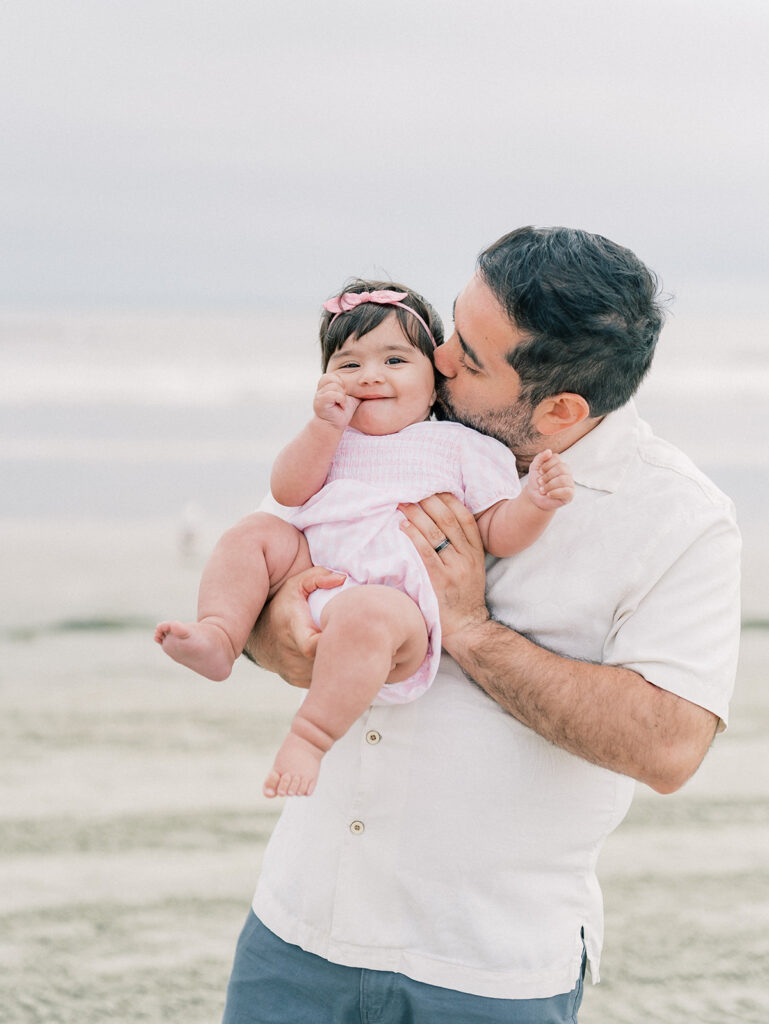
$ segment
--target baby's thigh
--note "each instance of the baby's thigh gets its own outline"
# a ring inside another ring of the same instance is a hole
[[[378,584],[369,584],[341,590],[324,592],[330,595],[328,602],[320,613],[319,623],[324,629],[332,616],[339,616],[351,624],[350,637],[357,644],[374,647],[383,643],[389,646],[393,654],[393,666],[386,683],[399,682],[412,676],[423,662],[428,650],[428,630],[420,608],[409,596],[396,588]]]
[[[269,580],[269,597],[273,596],[275,592],[287,579],[312,566],[308,544],[302,532],[280,518],[269,513],[259,512],[249,517],[250,525],[261,546],[267,569]]]

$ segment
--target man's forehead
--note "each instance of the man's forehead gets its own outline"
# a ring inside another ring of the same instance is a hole
[[[464,351],[480,365],[485,361],[504,360],[508,352],[527,337],[510,319],[494,293],[486,282],[477,273],[454,300],[453,311],[456,331]]]

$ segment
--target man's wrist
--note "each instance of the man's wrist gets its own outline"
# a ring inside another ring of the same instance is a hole
[[[269,646],[265,644],[264,631],[264,620],[258,620],[255,624],[247,640],[242,653],[245,657],[255,665],[268,671],[273,671],[269,666]],[[265,605],[265,611],[269,605]]]
[[[248,641],[241,653],[245,659],[249,661],[256,666],[261,668],[263,667],[256,658],[250,651],[248,647]]]
[[[442,636],[442,645],[445,651],[461,666],[469,671],[468,665],[477,663],[479,656],[498,625],[484,608],[485,614],[479,613],[476,619],[468,621],[463,627],[454,631],[449,635]]]

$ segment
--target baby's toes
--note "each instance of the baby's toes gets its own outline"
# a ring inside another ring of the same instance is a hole
[[[281,777],[278,772],[273,769],[268,775],[263,786],[263,792],[265,796],[272,798],[276,796],[278,787]]]
[[[289,796],[302,795],[306,789],[306,783],[302,776],[295,775],[293,776],[289,776],[289,779],[285,795]]]

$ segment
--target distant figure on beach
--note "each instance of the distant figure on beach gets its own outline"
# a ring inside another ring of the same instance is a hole
[[[182,558],[191,558],[198,554],[201,538],[204,518],[202,509],[196,502],[189,502],[183,507],[178,533],[178,547]]]
[[[216,681],[228,677],[265,603],[287,579],[314,565],[323,565],[347,575],[341,589],[316,589],[309,602],[320,631],[310,687],[263,787],[267,796],[312,794],[323,756],[374,701],[383,704],[406,703],[424,694],[437,672],[441,648],[438,606],[425,566],[400,526],[406,522],[398,503],[416,502],[436,492],[451,493],[472,512],[485,550],[499,557],[510,556],[532,544],[546,528],[556,510],[571,501],[574,481],[559,456],[545,450],[537,455],[522,489],[513,453],[501,443],[460,424],[428,420],[435,399],[434,350],[444,337],[436,311],[418,294],[400,285],[357,281],[326,304],[320,330],[323,370],[313,402],[314,418],[279,454],[271,474],[271,493],[282,506],[300,506],[284,520],[265,512],[252,514],[222,536],[202,576],[197,623],[160,622],[154,638],[173,659]],[[436,555],[451,561],[451,540],[442,536],[434,546]]]
[[[476,272],[455,300],[453,333],[435,352],[437,415],[492,435],[511,451],[521,474],[547,449],[568,459],[576,492],[535,543],[507,558],[486,559],[477,520],[452,493],[435,494],[404,506],[408,535],[424,563],[437,601],[444,655],[433,683],[417,701],[369,707],[327,754],[312,799],[288,801],[265,852],[251,911],[240,935],[228,988],[223,1024],[376,1021],[454,1024],[575,1024],[588,961],[596,982],[603,937],[603,907],[596,867],[603,842],[628,812],[636,779],[665,794],[678,789],[694,773],[728,714],[739,640],[739,537],[731,503],[682,453],[653,434],[631,399],[649,368],[663,320],[655,277],[632,252],[597,234],[558,227],[513,230],[480,253]],[[309,683],[318,633],[306,596],[341,579],[321,566],[289,578],[266,606],[246,649],[261,666],[302,687]]]

